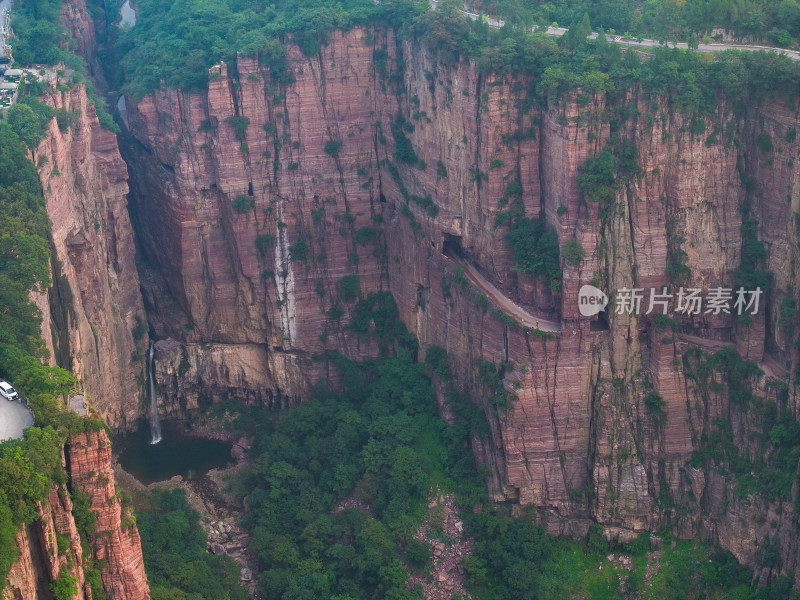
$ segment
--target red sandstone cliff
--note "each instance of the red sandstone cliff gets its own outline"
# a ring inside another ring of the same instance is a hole
[[[105,430],[71,436],[67,450],[71,480],[74,488],[84,491],[89,497],[91,509],[97,517],[97,526],[91,541],[93,558],[102,564],[101,574],[103,587],[110,599],[129,600],[144,600],[149,598],[149,589],[145,572],[140,539],[132,514],[132,507],[123,506],[117,493],[111,459],[111,444]]]
[[[71,489],[85,492],[89,497],[91,509],[97,517],[97,526],[90,542],[92,557],[101,567],[102,586],[110,600],[147,600],[149,593],[138,532],[133,522],[124,523],[123,518],[129,519],[128,508],[123,508],[116,492],[111,461],[111,445],[105,431],[78,434],[71,438],[66,449],[66,461]],[[50,585],[65,570],[76,579],[78,592],[73,600],[92,600],[91,588],[85,576],[82,543],[72,512],[73,506],[66,486],[58,486],[50,492],[47,503],[38,505],[38,519],[20,530],[16,535],[21,557],[12,566],[2,593],[3,600],[35,600],[51,597]]]
[[[53,489],[49,495],[47,504],[41,504],[37,507],[38,519],[31,524],[24,526],[17,534],[17,543],[20,550],[20,557],[11,567],[2,596],[4,600],[33,600],[50,597],[50,583],[60,576],[63,568],[78,581],[78,594],[73,598],[80,600],[91,598],[82,567],[82,550],[79,536],[72,513],[72,505],[69,495],[63,485]],[[69,543],[66,547],[60,547],[58,540],[59,535]]]
[[[45,99],[54,107],[71,115],[71,124],[62,130],[53,118],[48,136],[36,149],[34,161],[37,165],[52,226],[53,255],[52,262],[53,287],[49,291],[49,306],[43,297],[36,302],[45,309],[44,336],[58,363],[73,370],[85,392],[93,397],[95,406],[111,426],[118,427],[130,426],[141,413],[138,400],[143,373],[143,341],[137,342],[133,333],[146,334],[146,325],[134,260],[135,248],[127,207],[127,170],[118,150],[115,134],[99,127],[94,108],[88,101],[83,86],[75,86],[67,91],[52,91]]]
[[[459,380],[486,409],[493,436],[480,444],[479,454],[493,466],[493,496],[543,508],[552,531],[578,531],[591,519],[609,526],[644,531],[670,522],[682,532],[718,540],[750,565],[767,535],[779,536],[784,570],[800,574],[800,552],[787,527],[775,529],[774,523],[797,523],[791,503],[743,502],[733,496],[731,479],[708,468],[691,470],[686,463],[720,415],[737,423],[735,438],[746,447],[756,422],[728,403],[724,385],[711,397],[685,375],[683,358],[689,348],[727,342],[779,380],[799,364],[790,333],[780,327],[780,303],[800,290],[797,215],[800,211],[798,143],[786,133],[798,124],[798,112],[777,100],[741,116],[720,105],[715,117],[737,141],[728,143],[691,132],[690,122],[665,102],[653,103],[633,92],[626,101],[637,108],[622,126],[623,138],[635,144],[643,173],[622,188],[608,214],[580,199],[576,179],[580,164],[604,146],[609,136],[608,108],[599,96],[583,105],[572,95],[547,108],[521,109],[526,79],[481,77],[470,63],[447,68],[409,42],[397,43],[391,32],[358,30],[332,34],[319,56],[304,57],[296,47],[287,48],[296,81],[283,87],[272,80],[266,67],[246,58],[214,69],[207,93],[161,90],[128,107],[131,130],[123,145],[131,169],[132,213],[143,248],[142,279],[150,321],[163,341],[157,345],[157,375],[165,410],[175,412],[227,394],[254,401],[287,403],[303,397],[324,369],[310,355],[331,348],[357,358],[377,351],[347,329],[349,304],[337,284],[344,275],[358,274],[362,294],[387,289],[395,295],[403,320],[425,345],[446,347]],[[682,319],[682,336],[656,332],[651,318],[611,314],[608,330],[595,330],[577,311],[577,290],[591,281],[607,290],[668,285],[671,252],[683,251],[692,274],[681,283],[687,287],[731,286],[741,259],[741,204],[751,202],[776,283],[748,325],[728,315]],[[513,258],[495,221],[507,184],[519,180],[527,214],[543,212],[563,243],[574,236],[586,254],[578,266],[566,266],[559,291],[513,271]],[[563,321],[560,335],[548,338],[515,326],[458,274],[457,264],[443,253],[445,241],[456,245],[498,288],[538,317]],[[515,397],[508,407],[491,407],[475,361],[514,364],[503,380],[506,393]],[[426,168],[396,161],[392,130],[398,111],[414,128],[406,134]],[[652,389],[664,399],[663,415],[654,414],[643,400]],[[753,142],[762,131],[776,142],[768,154]],[[438,212],[402,198],[430,196]],[[743,186],[743,179],[758,182],[754,191]],[[402,73],[393,59],[403,53]],[[794,386],[789,401],[796,411]]]

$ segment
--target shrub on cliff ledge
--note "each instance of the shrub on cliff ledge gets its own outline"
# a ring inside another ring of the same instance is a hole
[[[240,213],[244,213],[249,211],[253,209],[255,205],[255,201],[252,197],[245,195],[238,195],[232,202],[232,207],[236,212]]]
[[[587,159],[581,167],[577,180],[578,188],[584,200],[595,202],[610,202],[614,200],[617,187],[615,176],[618,164],[616,158],[612,153],[610,148],[606,147],[601,152]]]
[[[506,236],[506,240],[510,243],[513,249],[516,270],[527,274],[542,275],[552,281],[558,281],[562,275],[559,263],[559,253],[558,240],[555,232],[547,228],[543,219],[520,217],[515,220]]]
[[[354,301],[360,292],[360,281],[358,275],[354,274],[350,274],[343,277],[338,281],[339,295],[343,302],[350,302]]]
[[[247,129],[251,120],[245,116],[231,116],[226,119],[226,122],[233,128],[236,139],[241,142],[245,141]]]
[[[342,146],[342,141],[338,140],[328,140],[324,146],[324,151],[328,154],[334,157],[338,156],[338,154]]]
[[[77,595],[78,589],[78,581],[76,577],[70,575],[69,570],[65,565],[61,570],[57,579],[50,584],[51,591],[55,600],[70,600]]]
[[[736,286],[742,286],[749,290],[755,290],[758,286],[763,290],[771,289],[772,275],[765,268],[765,263],[768,256],[765,246],[758,238],[758,230],[759,224],[757,220],[750,218],[743,218],[741,228],[742,239],[741,254],[741,263],[735,281]],[[744,213],[750,212],[745,208]]]
[[[585,253],[579,242],[576,238],[571,238],[562,246],[561,253],[567,264],[574,267],[578,266],[584,257]]]

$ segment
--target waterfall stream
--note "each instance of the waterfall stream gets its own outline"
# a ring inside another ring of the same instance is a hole
[[[161,429],[161,425],[158,413],[154,366],[154,345],[152,341],[150,343],[148,359],[148,373],[150,404],[150,417],[151,439],[150,444],[157,444],[162,440]]]

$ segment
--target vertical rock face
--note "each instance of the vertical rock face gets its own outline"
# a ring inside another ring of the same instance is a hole
[[[61,20],[69,31],[71,37],[75,43],[74,52],[84,58],[89,67],[93,72],[97,58],[97,43],[93,21],[89,14],[84,0],[65,0],[61,6]],[[91,72],[95,77],[98,73]]]
[[[381,176],[377,166],[375,122],[386,121],[394,111],[379,92],[366,30],[334,35],[336,43],[324,49],[321,60],[305,60],[296,48],[289,50],[301,73],[289,90],[274,85],[266,68],[251,60],[241,59],[236,66],[240,85],[232,87],[227,64],[216,67],[208,93],[191,94],[166,89],[131,106],[129,120],[133,136],[123,142],[131,170],[132,213],[143,252],[142,280],[149,317],[158,337],[179,340],[183,348],[156,346],[159,380],[170,411],[180,409],[176,399],[193,386],[193,396],[240,390],[245,380],[257,383],[254,394],[242,390],[239,396],[283,403],[302,400],[322,373],[310,356],[325,349],[336,349],[351,357],[374,355],[376,348],[346,328],[347,317],[335,318],[329,315],[352,309],[358,291],[342,291],[342,277],[367,293],[387,288],[387,266],[382,229]],[[240,366],[259,354],[263,374],[254,380]]]
[[[80,540],[72,513],[72,505],[67,491],[61,486],[52,490],[48,498],[48,503],[37,507],[39,518],[34,523],[24,526],[17,534],[16,540],[20,553],[19,559],[11,567],[2,596],[4,600],[36,600],[50,597],[50,583],[56,579],[65,567],[77,581],[78,592],[74,599],[81,600],[92,597],[85,589],[86,584],[82,567],[82,550]]]
[[[148,600],[149,590],[145,573],[139,534],[129,508],[123,506],[117,494],[111,460],[111,445],[105,430],[72,435],[65,450],[67,467],[71,489],[86,493],[90,502],[89,508],[97,518],[97,525],[90,541],[93,559],[101,566],[102,586],[110,600]],[[69,494],[63,485],[51,489],[47,502],[38,506],[39,519],[24,527],[16,534],[21,556],[11,568],[2,596],[3,600],[37,600],[51,597],[50,584],[66,571],[76,580],[78,592],[73,600],[89,600],[93,597],[83,569],[83,549],[72,511],[73,507]]]
[[[101,573],[103,587],[110,599],[129,600],[145,600],[150,597],[143,561],[140,537],[132,516],[132,508],[123,506],[117,494],[111,460],[111,444],[105,431],[89,432],[72,436],[67,450],[70,474],[73,487],[84,491],[89,497],[91,510],[97,517],[97,528],[91,539],[93,557],[103,565]]]
[[[156,345],[157,377],[165,410],[176,412],[226,394],[261,402],[301,400],[325,368],[310,356],[328,349],[359,358],[377,353],[347,326],[355,306],[344,276],[357,275],[361,296],[388,289],[396,298],[402,319],[423,344],[446,347],[458,380],[485,407],[492,435],[475,446],[490,466],[493,497],[539,506],[553,531],[566,531],[591,519],[611,527],[645,530],[672,523],[683,533],[718,540],[751,565],[768,535],[778,539],[785,572],[799,573],[800,558],[789,527],[774,529],[773,522],[795,523],[791,502],[733,499],[733,481],[711,462],[695,468],[686,463],[723,418],[734,423],[734,442],[755,456],[764,451],[750,440],[760,427],[753,415],[729,402],[727,384],[719,377],[712,394],[685,372],[699,348],[710,352],[731,344],[768,374],[758,382],[765,396],[796,408],[795,387],[779,398],[766,377],[781,379],[797,369],[796,317],[781,321],[784,302],[797,296],[800,198],[796,139],[797,110],[777,100],[736,115],[722,103],[704,129],[671,107],[632,90],[618,135],[634,150],[641,173],[627,180],[608,207],[581,199],[577,179],[581,165],[609,142],[611,107],[602,98],[572,94],[544,109],[525,102],[526,78],[482,76],[467,62],[447,66],[386,30],[334,32],[318,56],[305,57],[292,45],[286,50],[296,81],[278,85],[265,66],[247,58],[212,68],[210,89],[198,94],[163,89],[129,106],[130,131],[122,145],[131,169],[132,214],[143,252],[142,279],[149,318],[162,342]],[[652,315],[610,314],[602,321],[581,317],[576,298],[582,284],[593,283],[613,296],[620,288],[732,288],[742,260],[742,219],[757,219],[756,235],[765,245],[775,285],[762,298],[760,313],[746,322],[731,314],[676,315],[678,331],[660,329]],[[528,216],[543,214],[562,245],[573,238],[584,254],[575,264],[564,262],[560,287],[517,272],[499,215],[517,193]],[[467,279],[458,261],[467,261],[535,320],[560,322],[561,333],[541,335],[503,314],[501,303]],[[503,375],[499,389],[485,374],[488,368]]]
[[[127,169],[118,151],[115,134],[100,128],[94,109],[80,85],[66,91],[52,92],[48,100],[56,108],[71,116],[71,124],[63,129],[53,119],[49,135],[36,150],[34,160],[38,167],[52,227],[53,255],[53,286],[49,292],[52,311],[46,311],[49,344],[60,364],[73,370],[84,388],[93,398],[96,407],[111,426],[118,427],[130,426],[140,413],[138,401],[143,374],[142,346],[133,337],[147,332],[134,258],[135,247],[126,204]]]

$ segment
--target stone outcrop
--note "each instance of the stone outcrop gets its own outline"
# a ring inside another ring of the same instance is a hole
[[[39,504],[37,508],[38,518],[32,523],[24,526],[18,531],[16,539],[21,556],[12,566],[2,593],[3,600],[36,600],[50,597],[50,583],[58,578],[64,568],[68,574],[76,579],[78,592],[74,600],[91,599],[82,566],[82,549],[79,536],[72,513],[72,505],[69,495],[62,485],[51,490],[46,504]]]
[[[143,351],[146,335],[146,324],[134,259],[135,247],[126,204],[127,168],[119,153],[115,135],[99,126],[94,108],[88,101],[83,87],[78,85],[66,91],[53,91],[44,99],[68,116],[61,129],[54,118],[51,122],[49,134],[34,153],[52,226],[52,286],[49,291],[50,305],[45,311],[44,334],[56,362],[75,373],[84,391],[93,397],[95,407],[112,427],[131,426],[140,414],[139,399],[144,370]]]
[[[61,5],[61,20],[69,32],[70,36],[74,42],[74,52],[84,58],[92,73],[95,77],[100,74],[95,68],[97,60],[97,41],[94,24],[86,6],[86,2],[82,0],[65,0]]]
[[[70,474],[73,488],[82,490],[89,496],[91,510],[97,517],[97,526],[91,540],[93,558],[101,563],[102,586],[110,599],[129,600],[145,600],[150,597],[144,566],[140,537],[133,518],[132,507],[123,505],[116,488],[111,458],[111,443],[105,431],[96,432],[88,432],[72,436],[67,449]]]
[[[73,435],[64,449],[70,490],[87,493],[90,509],[97,518],[97,525],[89,540],[82,540],[91,547],[91,557],[100,568],[102,586],[109,600],[146,600],[150,597],[144,566],[139,534],[133,521],[130,507],[123,507],[116,489],[111,460],[111,445],[105,430]],[[17,542],[21,556],[12,566],[2,591],[2,600],[37,600],[51,597],[50,584],[66,573],[74,578],[77,585],[77,593],[72,600],[92,600],[92,591],[84,569],[84,547],[76,525],[71,497],[66,486],[58,485],[51,490],[46,502],[37,506],[38,518],[32,523],[24,526],[17,532]]]
[[[767,535],[778,537],[785,572],[800,573],[790,526],[772,532],[754,523],[780,511],[782,522],[796,523],[791,502],[729,502],[734,483],[709,462],[694,471],[686,464],[721,417],[736,423],[735,440],[757,453],[749,439],[759,426],[754,417],[729,402],[725,385],[711,397],[685,374],[684,357],[699,348],[712,351],[730,344],[779,380],[797,368],[797,319],[781,323],[784,301],[798,295],[799,169],[795,164],[797,109],[778,99],[737,115],[722,103],[703,129],[662,100],[656,103],[635,89],[627,96],[628,117],[620,122],[620,138],[635,147],[641,173],[627,181],[607,208],[581,199],[577,183],[580,166],[609,142],[611,106],[601,97],[569,95],[545,108],[522,102],[531,80],[481,75],[466,61],[447,67],[408,41],[398,42],[389,30],[334,32],[318,56],[306,57],[291,44],[286,51],[296,81],[278,85],[265,66],[246,58],[213,67],[208,91],[195,93],[163,89],[128,105],[130,130],[121,143],[131,170],[131,211],[143,254],[140,266],[149,321],[158,336],[156,373],[164,412],[174,414],[228,394],[253,402],[287,404],[303,398],[318,377],[335,376],[311,356],[330,349],[358,359],[380,351],[346,326],[356,305],[341,278],[357,274],[360,294],[390,290],[404,322],[425,346],[446,347],[457,379],[486,410],[492,436],[476,442],[477,453],[491,466],[492,497],[542,507],[551,530],[568,530],[581,519],[636,531],[672,524],[680,533],[714,538],[752,565]],[[581,317],[576,298],[581,285],[593,282],[613,296],[621,288],[733,287],[742,252],[742,210],[749,204],[775,283],[749,323],[728,314],[675,315],[678,332],[662,331],[651,316],[610,312],[600,321]],[[518,181],[527,216],[543,213],[562,245],[574,237],[584,256],[576,265],[565,263],[560,287],[517,272],[498,215],[508,202],[507,185]],[[447,251],[468,260],[501,291],[535,317],[562,323],[559,335],[521,328],[467,279]],[[502,370],[502,389],[492,388],[475,364]],[[797,412],[794,383],[781,401]],[[405,137],[417,158],[394,153]],[[645,402],[652,391],[664,405]]]
[[[131,174],[131,210],[142,251],[142,283],[150,322],[157,338],[170,338],[185,344],[179,360],[174,350],[163,356],[170,366],[157,366],[167,413],[181,410],[176,397],[195,397],[227,389],[245,399],[257,397],[284,404],[301,399],[325,370],[309,357],[323,350],[335,348],[354,358],[377,354],[377,346],[348,331],[346,314],[341,320],[328,317],[335,310],[351,311],[356,297],[344,297],[338,284],[344,276],[356,276],[363,292],[387,289],[387,260],[381,226],[380,176],[373,151],[375,110],[381,99],[368,96],[375,87],[371,49],[363,43],[364,31],[341,38],[351,51],[347,60],[326,62],[323,73],[312,61],[288,97],[265,97],[264,88],[271,86],[269,74],[255,61],[240,60],[237,67],[242,84],[241,93],[231,94],[226,64],[218,67],[207,94],[189,94],[167,89],[130,106],[129,120],[133,137],[122,137]],[[333,91],[324,89],[327,78],[362,83],[337,88],[335,112],[320,120],[320,101]],[[346,140],[343,150],[333,155],[324,150],[330,140]],[[264,373],[240,368],[259,354]],[[253,392],[242,390],[243,378],[258,384]],[[237,132],[236,123],[246,116],[250,124]],[[241,197],[244,209],[236,210],[232,201]],[[163,347],[157,346],[157,364]]]

